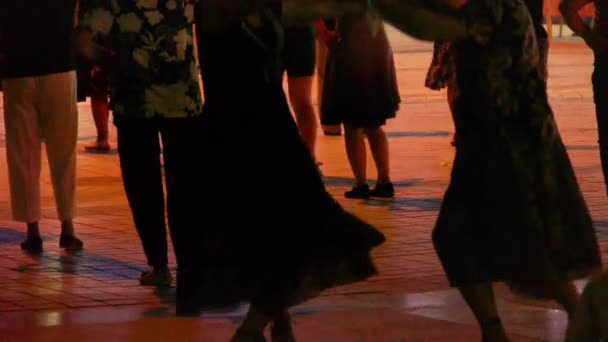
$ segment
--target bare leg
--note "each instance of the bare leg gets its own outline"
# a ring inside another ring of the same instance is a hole
[[[109,108],[107,94],[102,94],[96,93],[91,96],[91,108],[97,132],[97,141],[93,144],[86,148],[90,150],[95,149],[109,149],[110,147],[108,140],[109,140]]]
[[[314,78],[311,75],[306,77],[288,77],[288,89],[290,102],[294,110],[296,121],[303,139],[314,159],[315,156],[315,150],[317,134],[317,119],[311,99],[312,87]]]
[[[509,340],[502,325],[498,319],[498,314],[494,294],[491,283],[479,283],[458,288],[460,292],[475,316],[482,330],[482,341],[487,342],[504,342]]]
[[[450,109],[450,113],[453,121],[455,123],[454,109],[454,105],[455,97],[453,86],[448,85],[447,88],[447,92],[448,104]],[[454,134],[451,142],[452,146],[456,145],[457,134],[455,132]]]
[[[363,129],[354,127],[345,127],[345,144],[347,156],[356,181],[356,186],[367,185],[366,168],[366,154]]]
[[[365,130],[367,135],[371,151],[376,165],[378,176],[377,184],[386,184],[391,182],[389,171],[389,146],[387,137],[382,127],[375,128],[370,128]]]

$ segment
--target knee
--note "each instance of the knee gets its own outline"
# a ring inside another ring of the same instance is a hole
[[[383,137],[386,134],[381,126],[378,127],[370,128],[365,128],[364,131],[365,135],[369,138],[371,139],[375,139]]]
[[[299,98],[291,101],[292,106],[295,113],[298,117],[307,117],[313,114],[314,114],[314,109],[310,98],[304,97],[303,98]]]

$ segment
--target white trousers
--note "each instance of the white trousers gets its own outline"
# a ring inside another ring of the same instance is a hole
[[[41,145],[45,143],[59,219],[63,221],[74,218],[76,202],[76,154],[78,130],[78,123],[76,89],[76,75],[74,71],[52,74],[36,77],[15,78],[2,81],[6,138],[6,146],[12,209],[14,219],[21,222],[36,222],[40,220],[41,212],[40,178],[41,168]]]

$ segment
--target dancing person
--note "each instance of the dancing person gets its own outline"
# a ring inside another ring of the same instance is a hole
[[[594,53],[594,68],[592,76],[593,92],[595,107],[599,140],[600,158],[607,194],[608,192],[608,101],[605,95],[608,90],[608,5],[605,1],[587,0],[562,0],[560,6],[560,10],[568,26],[577,34],[581,37]],[[594,4],[596,8],[596,23],[593,28],[589,27],[580,15],[580,10],[590,3]]]
[[[453,42],[455,74],[454,113],[458,142],[451,178],[433,234],[433,242],[451,285],[458,288],[479,322],[484,341],[504,341],[509,340],[496,309],[492,282],[505,280],[517,293],[558,300],[573,321],[579,297],[572,280],[589,275],[601,268],[601,258],[592,220],[578,184],[547,99],[546,84],[538,70],[540,55],[528,9],[521,0],[441,0],[434,9],[412,1],[374,0],[375,5],[383,17],[405,32],[421,39]]]
[[[369,252],[384,241],[383,235],[371,226],[345,211],[326,191],[314,160],[300,134],[291,114],[282,88],[281,43],[283,26],[293,13],[304,16],[304,22],[314,19],[313,13],[337,15],[341,2],[325,0],[315,4],[286,1],[243,8],[243,3],[207,0],[201,3],[197,25],[201,67],[205,96],[205,131],[200,136],[201,155],[207,158],[200,179],[209,180],[201,183],[199,206],[205,210],[198,235],[190,242],[188,267],[178,267],[177,296],[177,312],[181,315],[196,314],[201,308],[226,305],[246,301],[251,303],[247,316],[233,337],[233,341],[264,341],[264,328],[272,322],[273,341],[293,341],[288,308],[315,296],[325,289],[366,279],[376,273]],[[234,201],[234,193],[256,194],[253,201]],[[363,6],[352,1],[353,10],[362,10]],[[229,216],[225,214],[225,203],[231,203]],[[323,12],[334,7],[334,12]]]

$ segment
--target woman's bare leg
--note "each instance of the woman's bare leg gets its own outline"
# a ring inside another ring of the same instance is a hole
[[[362,128],[350,127],[346,126],[345,129],[345,144],[347,156],[356,182],[356,186],[367,185],[366,166],[366,153],[363,130]]]
[[[481,328],[482,334],[482,341],[487,342],[505,342],[509,340],[499,319],[493,289],[491,283],[481,283],[464,286],[458,289],[475,316]]]
[[[365,129],[368,140],[369,141],[370,149],[376,165],[378,175],[377,182],[379,184],[386,184],[391,183],[389,164],[389,148],[387,136],[382,127],[373,128]]]

